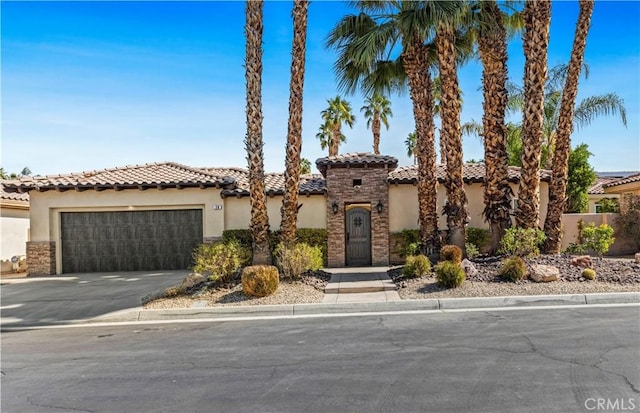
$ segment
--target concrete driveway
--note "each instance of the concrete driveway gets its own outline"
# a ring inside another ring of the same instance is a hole
[[[180,283],[189,271],[150,271],[144,272],[78,273],[55,277],[25,278],[17,280],[3,280],[0,289],[1,327],[12,327],[59,324],[89,319],[113,312],[141,306],[141,299],[148,294]]]

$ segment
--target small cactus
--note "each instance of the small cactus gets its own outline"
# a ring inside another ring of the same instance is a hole
[[[589,268],[582,270],[582,277],[589,280],[595,280],[596,278],[596,273],[593,269]]]

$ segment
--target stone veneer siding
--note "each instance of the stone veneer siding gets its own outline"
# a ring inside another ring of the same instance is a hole
[[[38,242],[32,241],[27,243],[27,271],[29,276],[56,275],[56,251],[55,242],[45,241]]]
[[[389,171],[387,165],[370,165],[366,167],[328,167],[326,173],[327,197],[328,267],[342,267],[346,265],[345,237],[345,206],[351,204],[369,204],[371,208],[371,257],[373,266],[385,266],[389,264],[389,221],[387,176]],[[332,205],[335,200],[339,204],[338,213],[334,214],[332,210]],[[353,179],[362,179],[362,185],[358,188],[354,188]],[[376,206],[380,200],[384,207],[382,213],[378,213]]]

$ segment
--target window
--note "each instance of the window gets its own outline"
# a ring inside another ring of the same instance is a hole
[[[362,184],[362,179],[353,179],[352,184],[353,182],[353,187],[360,187]]]

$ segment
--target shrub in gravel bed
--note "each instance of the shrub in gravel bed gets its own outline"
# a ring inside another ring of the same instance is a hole
[[[431,263],[427,257],[423,255],[419,255],[415,256],[408,256],[402,272],[404,276],[410,278],[417,277],[425,275],[430,272],[431,268]]]
[[[501,247],[499,252],[511,256],[519,256],[521,257],[536,256],[540,254],[539,247],[546,238],[544,232],[538,229],[509,228],[506,231],[500,243]]]
[[[277,290],[279,283],[279,275],[278,270],[275,266],[261,265],[256,265],[252,266],[244,267],[242,274],[242,288],[244,293],[251,296],[260,297],[271,295]]]
[[[595,280],[596,278],[596,272],[592,269],[587,268],[582,271],[582,277],[589,280]]]
[[[442,261],[447,261],[455,263],[453,264],[458,264],[461,262],[463,253],[459,247],[455,245],[446,245],[441,248],[440,253],[440,257]]]
[[[209,277],[210,281],[219,281],[223,283],[227,283],[231,282],[240,267],[249,263],[251,258],[251,252],[240,244],[237,240],[231,240],[224,243],[208,243],[200,244],[195,250],[193,254],[194,265],[191,269],[195,272],[203,274]]]
[[[466,277],[464,271],[459,264],[449,261],[444,261],[437,264],[435,268],[437,283],[441,286],[447,288],[454,288],[458,287],[464,283]]]
[[[510,257],[503,261],[501,267],[499,271],[499,276],[506,279],[514,282],[520,280],[524,278],[526,274],[526,266],[524,261],[521,257],[513,256],[515,257]]]
[[[282,271],[283,277],[294,279],[299,279],[304,272],[311,271],[315,271],[319,269],[323,266],[323,258],[321,248],[317,246],[310,246],[305,243],[299,243],[288,247],[283,244],[279,244],[275,249],[274,254],[278,268]]]

